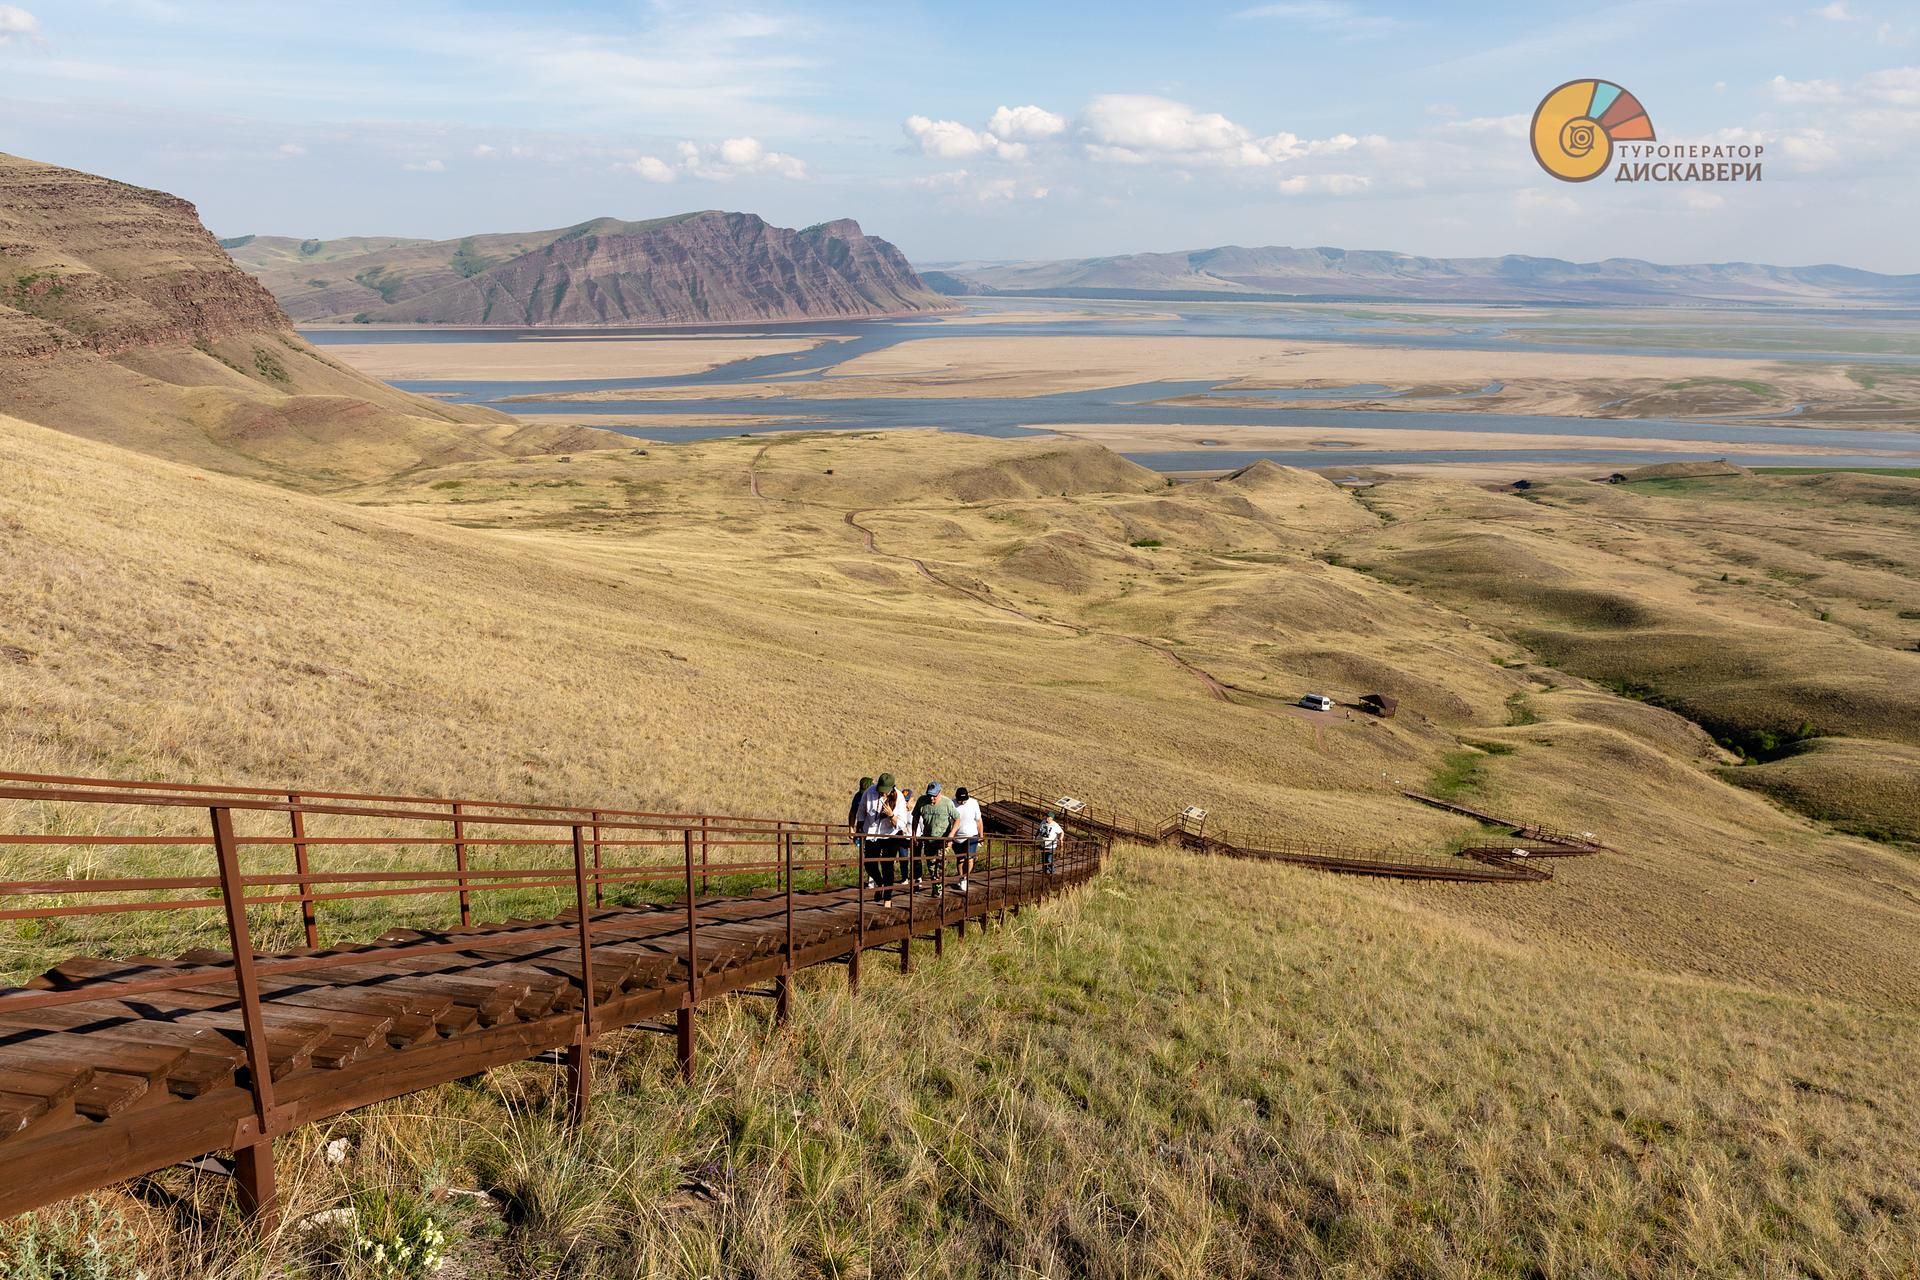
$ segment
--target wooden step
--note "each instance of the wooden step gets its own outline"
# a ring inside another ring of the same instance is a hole
[[[194,1098],[216,1087],[233,1083],[234,1072],[246,1062],[243,1048],[217,1030],[151,1021],[110,1005],[97,1005],[92,1002],[0,1016],[0,1028],[58,1029],[73,1032],[91,1043],[120,1041],[140,1045],[160,1045],[181,1049],[182,1057],[167,1071],[167,1086],[172,1094]]]
[[[187,1052],[182,1048],[92,1037],[60,1031],[42,1031],[8,1028],[0,1030],[0,1066],[13,1063],[52,1064],[57,1068],[75,1062],[91,1065],[94,1069],[138,1077],[149,1082],[162,1081]]]
[[[151,1082],[143,1077],[99,1070],[90,1083],[75,1095],[74,1106],[79,1114],[93,1120],[104,1120],[122,1113],[156,1094]]]

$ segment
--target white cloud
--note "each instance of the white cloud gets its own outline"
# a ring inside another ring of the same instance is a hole
[[[307,155],[307,148],[302,144],[291,142],[281,144],[278,148],[278,154],[290,158],[297,158]]]
[[[1035,105],[1028,105],[1010,108],[1003,105],[996,109],[987,126],[988,132],[1000,139],[1026,142],[1041,141],[1057,136],[1066,130],[1067,122],[1064,117]]]
[[[1818,128],[1805,128],[1782,136],[1777,144],[1788,158],[1796,162],[1801,168],[1818,168],[1826,166],[1839,158],[1839,149],[1825,130]]]
[[[1444,126],[1447,130],[1464,133],[1493,134],[1516,139],[1527,137],[1531,118],[1523,113],[1494,117],[1477,117],[1464,120],[1450,121]]]
[[[934,120],[922,115],[913,115],[904,122],[903,129],[922,154],[942,159],[958,159],[989,155],[1005,160],[1016,161],[1026,159],[1028,148],[1022,143],[1004,140],[989,130],[975,130],[961,122],[949,120]]]
[[[1353,5],[1335,0],[1300,0],[1290,3],[1271,3],[1240,11],[1235,16],[1243,19],[1274,20],[1318,32],[1338,35],[1347,39],[1355,39],[1382,36],[1398,29],[1403,25],[1398,19],[1388,16],[1363,13]]]
[[[678,175],[674,167],[657,157],[646,155],[616,167],[636,174],[646,181],[663,184],[675,181]]]
[[[471,151],[471,155],[477,158],[486,158],[496,154],[496,148],[492,144],[482,143],[475,145]]]
[[[802,181],[807,175],[805,163],[793,156],[768,149],[755,138],[742,136],[726,139],[719,143],[702,145],[683,141],[678,148],[682,169],[692,176],[712,180],[727,180],[738,176],[767,175]]]
[[[1792,105],[1843,103],[1856,105],[1875,104],[1904,107],[1920,106],[1920,66],[1906,66],[1875,71],[1850,82],[1824,79],[1792,81],[1778,74],[1768,83],[1772,95],[1779,102]]]
[[[1323,140],[1304,140],[1287,131],[1261,136],[1218,113],[1201,111],[1187,104],[1150,95],[1112,94],[1094,98],[1082,117],[1088,157],[1098,161],[1132,163],[1155,160],[1184,165],[1238,168],[1258,168],[1319,155],[1339,153],[1361,145],[1363,140],[1344,133]],[[1378,140],[1369,136],[1369,146]]]
[[[446,171],[446,166],[443,160],[435,158],[423,161],[409,162],[403,165],[404,169],[411,172],[432,173],[441,173]]]
[[[1047,186],[1013,177],[976,175],[965,169],[954,169],[911,179],[912,185],[927,190],[950,194],[982,203],[1011,202],[1021,200],[1039,200],[1047,198],[1051,190]]]
[[[1514,204],[1522,222],[1527,221],[1536,213],[1554,214],[1577,213],[1581,207],[1572,197],[1565,194],[1529,187],[1520,189],[1515,193]]]
[[[17,38],[27,40],[37,39],[39,32],[39,23],[34,14],[20,7],[9,4],[0,4],[0,45]]]
[[[1810,11],[1813,16],[1836,22],[1847,22],[1856,20],[1858,16],[1851,12],[1843,0],[1833,0],[1833,2],[1816,8]]]
[[[1717,210],[1725,206],[1726,202],[1725,196],[1716,193],[1696,190],[1687,190],[1682,193],[1682,203],[1689,211],[1702,213]]]
[[[753,137],[737,137],[710,144],[681,141],[676,150],[676,161],[670,162],[653,155],[643,155],[614,164],[615,171],[630,172],[649,182],[670,183],[683,176],[704,180],[723,181],[742,176],[766,175],[796,180],[806,179],[807,173],[804,162],[793,156],[769,149]]]
[[[1826,80],[1790,81],[1783,75],[1776,75],[1769,83],[1769,88],[1776,101],[1794,105],[1838,101],[1841,96],[1841,88],[1837,82]]]
[[[1338,195],[1358,194],[1371,187],[1371,179],[1367,176],[1348,173],[1332,173],[1309,175],[1293,175],[1283,179],[1276,185],[1283,194],[1293,195],[1319,193]]]

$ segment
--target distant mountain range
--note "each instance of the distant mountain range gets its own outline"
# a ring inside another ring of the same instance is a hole
[[[1388,251],[1311,248],[1226,246],[1198,251],[1042,261],[950,263],[923,273],[929,285],[952,296],[1011,294],[1098,297],[1236,296],[1346,300],[1883,305],[1920,305],[1920,275],[1891,276],[1839,266],[1780,267],[1748,263],[1669,265],[1619,258],[1590,263],[1515,255],[1485,258],[1430,258]]]
[[[603,218],[552,231],[481,234],[443,242],[378,236],[329,241],[249,235],[221,242],[237,263],[260,278],[294,320],[517,326],[598,326],[757,323],[888,316],[946,310],[953,304],[925,284],[897,248],[844,219],[797,230],[774,227],[756,215],[706,210],[639,223]]]

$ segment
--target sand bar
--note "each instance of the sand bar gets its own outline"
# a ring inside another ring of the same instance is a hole
[[[660,377],[702,372],[735,360],[811,350],[824,337],[693,337],[651,336],[567,341],[535,339],[511,342],[441,342],[342,344],[323,347],[324,354],[372,376],[387,380],[478,379],[600,379],[625,376]]]

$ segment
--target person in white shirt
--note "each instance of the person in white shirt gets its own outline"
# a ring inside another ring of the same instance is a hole
[[[980,803],[972,797],[966,787],[960,787],[955,794],[955,817],[952,834],[956,870],[959,878],[955,887],[963,896],[968,890],[968,878],[973,873],[979,843],[983,830],[983,818]]]
[[[1064,835],[1064,830],[1050,811],[1036,829],[1036,839],[1042,854],[1043,871],[1051,876],[1055,871],[1055,858]]]
[[[891,773],[881,773],[874,786],[864,792],[859,806],[861,843],[866,863],[864,871],[867,886],[877,890],[876,900],[884,903],[891,900],[897,860],[910,828],[910,805],[904,792],[895,786]]]

